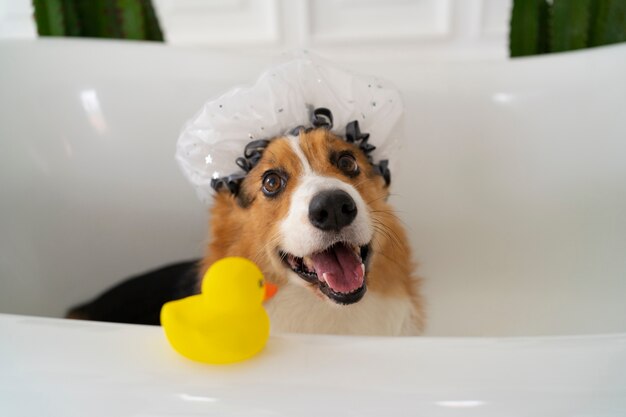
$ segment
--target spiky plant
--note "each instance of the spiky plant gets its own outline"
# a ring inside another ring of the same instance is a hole
[[[153,6],[150,0],[33,0],[37,29],[40,36],[68,36],[163,41],[163,35]]]
[[[626,41],[626,0],[514,0],[511,14],[509,48],[511,57],[523,56],[580,49]]]

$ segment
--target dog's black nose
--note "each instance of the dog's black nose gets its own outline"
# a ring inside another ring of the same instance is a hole
[[[320,192],[314,196],[309,205],[309,221],[317,228],[326,231],[330,230],[337,231],[350,224],[356,216],[357,212],[356,204],[349,194],[341,190],[330,190]]]

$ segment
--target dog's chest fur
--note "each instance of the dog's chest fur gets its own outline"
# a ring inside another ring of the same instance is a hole
[[[277,333],[287,332],[368,335],[405,336],[419,334],[413,319],[413,307],[409,298],[387,297],[369,291],[360,302],[351,305],[341,306],[321,299],[303,286],[290,282],[279,290],[276,296],[264,306],[270,316],[272,332]]]

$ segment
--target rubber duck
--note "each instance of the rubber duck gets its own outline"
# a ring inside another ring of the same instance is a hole
[[[261,303],[276,294],[277,286],[265,281],[258,267],[248,259],[237,257],[228,257],[215,262],[206,273],[202,281],[201,294],[166,303],[161,309],[161,323],[170,344],[178,353],[192,360],[213,364],[223,364],[237,362],[250,358],[262,350],[269,336],[270,326],[269,318]]]

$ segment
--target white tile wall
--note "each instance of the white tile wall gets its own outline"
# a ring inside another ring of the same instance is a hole
[[[153,0],[158,10],[163,28],[167,35],[167,41],[173,44],[192,45],[227,46],[237,45],[270,44],[279,42],[279,23],[278,0]]]
[[[296,48],[311,48],[328,55],[349,55],[356,59],[373,51],[382,56],[397,60],[406,59],[407,54],[413,57],[455,59],[470,56],[481,58],[506,58],[507,36],[511,0],[153,0],[157,8],[168,42],[175,45],[236,49],[256,53],[264,53]],[[36,34],[32,18],[31,0],[0,0],[0,38],[34,38]]]
[[[508,34],[508,27],[510,20],[510,16],[511,2],[504,0],[482,0],[480,21],[481,35],[492,37],[506,37]]]
[[[30,0],[0,0],[0,39],[5,38],[34,38],[36,35],[36,31],[32,16],[32,4]]]
[[[308,15],[310,23],[310,32],[311,40],[315,43],[354,42],[407,41],[416,41],[447,36],[450,31],[450,0],[316,0],[308,2]]]

